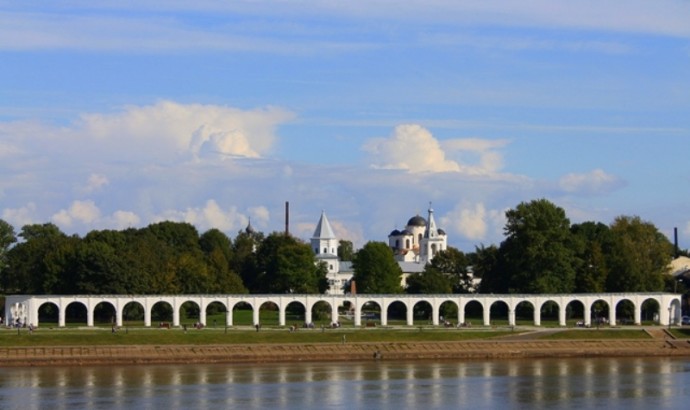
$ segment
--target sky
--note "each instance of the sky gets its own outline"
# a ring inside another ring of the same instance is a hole
[[[638,216],[672,239],[676,227],[682,250],[690,247],[690,0],[546,0],[462,1],[454,0],[284,1],[148,0],[126,1],[0,1],[0,217],[19,230],[26,224],[54,222],[66,234],[84,235],[91,230],[138,228],[164,220],[190,222],[201,232],[216,227],[232,238],[249,223],[263,233],[285,230],[285,203],[290,202],[290,233],[308,241],[323,210],[339,238],[353,241],[357,248],[369,241],[386,241],[391,230],[403,228],[409,218],[433,208],[437,225],[448,233],[448,244],[468,253],[480,245],[499,244],[504,238],[505,212],[523,202],[544,198],[563,208],[572,223],[591,221],[611,224],[617,216]]]

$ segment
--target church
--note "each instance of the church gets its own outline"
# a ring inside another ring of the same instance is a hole
[[[417,215],[409,219],[403,230],[393,230],[388,236],[388,243],[403,273],[401,284],[405,287],[407,278],[410,274],[422,272],[427,262],[431,261],[438,252],[447,249],[447,236],[444,230],[437,227],[433,213],[433,209],[429,206],[427,219]],[[328,294],[343,294],[354,274],[351,261],[340,261],[337,250],[339,241],[336,237],[325,212],[322,212],[310,242],[317,261],[324,262],[327,267],[327,276],[329,284]]]

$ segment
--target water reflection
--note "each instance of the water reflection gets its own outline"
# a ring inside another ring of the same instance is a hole
[[[690,361],[686,359],[598,359],[431,362],[304,363],[253,365],[194,365],[0,369],[0,404],[6,409],[49,408],[55,409],[100,408],[116,409],[153,408],[179,409],[216,407],[233,408],[269,408],[286,409],[359,408],[380,406],[408,408],[454,408],[471,406],[475,408],[524,407],[596,408],[679,407],[690,398]]]

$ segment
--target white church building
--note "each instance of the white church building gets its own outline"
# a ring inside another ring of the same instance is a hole
[[[444,230],[437,228],[432,210],[430,206],[427,219],[417,215],[409,219],[404,229],[392,231],[388,237],[388,242],[403,273],[401,285],[406,286],[406,279],[410,274],[422,272],[427,262],[431,261],[438,252],[447,249],[447,236]],[[328,294],[343,294],[354,274],[351,261],[340,261],[337,251],[339,242],[324,211],[322,213],[310,242],[318,262],[324,262],[327,267],[327,276],[329,284]]]

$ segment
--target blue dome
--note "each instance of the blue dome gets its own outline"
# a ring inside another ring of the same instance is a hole
[[[426,226],[427,222],[424,218],[418,215],[409,219],[407,223],[407,226],[423,227]]]

